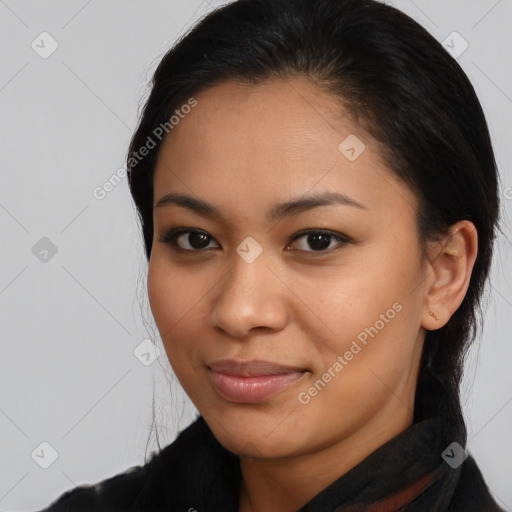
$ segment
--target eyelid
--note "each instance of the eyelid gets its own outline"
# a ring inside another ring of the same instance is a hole
[[[341,233],[331,230],[323,228],[308,228],[297,232],[290,238],[287,244],[287,247],[296,240],[304,236],[312,234],[317,234],[326,235],[337,240],[340,246],[333,248],[325,250],[317,251],[305,251],[297,250],[300,252],[304,252],[313,255],[327,255],[338,250],[343,246],[347,244],[353,242],[351,238]]]
[[[175,225],[168,229],[162,234],[158,238],[159,242],[166,244],[170,244],[174,250],[189,253],[200,253],[206,249],[197,249],[195,250],[183,249],[176,244],[176,239],[180,236],[187,233],[200,233],[206,235],[209,239],[215,240],[215,238],[206,231],[199,228],[196,228],[179,224],[181,225]]]
[[[197,253],[199,254],[213,248],[195,249],[184,249],[176,245],[176,239],[181,235],[194,232],[206,235],[209,239],[214,240],[218,243],[216,239],[206,231],[202,229],[181,224],[173,226],[168,229],[158,238],[159,242],[172,245],[173,250],[185,253]],[[285,247],[287,247],[296,240],[304,236],[312,234],[321,234],[329,236],[337,240],[342,246],[353,241],[350,237],[338,232],[323,228],[307,228],[299,231],[293,234],[289,239]],[[300,252],[319,255],[325,255],[337,250],[342,247],[318,251],[309,251],[297,250]]]
[[[309,228],[300,230],[292,235],[288,242],[290,243],[300,237],[305,235],[314,234],[322,234],[330,236],[334,238],[337,238],[347,242],[351,241],[350,237],[342,233],[331,230],[324,228]]]

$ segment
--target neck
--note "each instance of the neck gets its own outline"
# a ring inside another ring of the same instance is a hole
[[[357,465],[378,448],[413,424],[413,407],[404,407],[404,404],[395,398],[367,422],[348,435],[317,451],[301,455],[275,459],[257,459],[240,457],[240,464],[242,475],[239,512],[295,512],[307,503],[329,485]]]

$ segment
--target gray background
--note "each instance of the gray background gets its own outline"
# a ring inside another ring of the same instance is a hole
[[[134,210],[125,178],[100,201],[92,193],[121,168],[152,71],[165,51],[194,21],[222,2],[172,0],[160,1],[50,1],[0,0],[0,100],[1,118],[0,227],[0,313],[1,345],[0,368],[0,511],[27,511],[42,508],[72,486],[93,483],[143,462],[151,420],[153,389],[162,445],[168,444],[190,421],[194,411],[174,380],[163,350],[153,365],[142,364],[143,340],[156,335],[145,292],[146,265]],[[512,439],[512,391],[510,330],[512,314],[511,267],[512,148],[510,142],[512,107],[512,1],[408,0],[391,2],[412,16],[441,41],[456,30],[470,46],[457,58],[474,85],[488,119],[501,175],[504,235],[498,237],[481,347],[471,352],[464,384],[464,408],[469,430],[468,450],[476,459],[493,494],[504,508],[512,511]],[[59,48],[45,60],[30,46],[34,40],[40,52],[51,50],[51,41],[42,32],[47,30]],[[59,454],[52,464],[52,450],[42,442],[48,443]],[[153,437],[148,450],[157,448]]]

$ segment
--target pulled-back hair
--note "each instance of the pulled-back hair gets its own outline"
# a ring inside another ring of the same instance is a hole
[[[168,126],[172,114],[192,96],[222,81],[231,80],[251,84],[263,83],[269,79],[303,76],[335,96],[365,131],[382,144],[382,155],[390,170],[415,192],[419,201],[417,224],[421,247],[426,255],[427,242],[440,239],[447,234],[450,226],[463,219],[471,220],[478,232],[478,252],[467,292],[460,306],[443,327],[426,333],[415,398],[414,423],[435,414],[442,416],[447,444],[455,440],[465,447],[467,433],[460,401],[460,387],[466,354],[477,333],[477,311],[482,319],[481,297],[490,268],[499,208],[497,169],[484,114],[471,83],[455,59],[419,24],[397,9],[374,0],[238,0],[214,10],[204,17],[165,54],[154,73],[151,90],[129,148],[127,163],[130,190],[138,211],[148,261],[153,239],[153,176],[162,138],[151,137],[157,145],[143,159],[135,160],[132,155],[145,144],[157,126]]]

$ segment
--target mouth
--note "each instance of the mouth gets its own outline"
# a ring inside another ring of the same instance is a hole
[[[282,365],[267,361],[255,360],[250,361],[218,360],[207,364],[208,376],[217,394],[228,401],[239,403],[255,403],[262,402],[291,386],[301,379],[309,372],[305,368]]]

